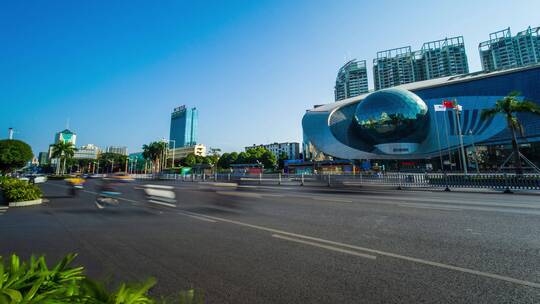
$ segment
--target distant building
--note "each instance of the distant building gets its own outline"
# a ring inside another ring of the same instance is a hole
[[[75,152],[74,154],[74,158],[77,159],[97,159],[99,155],[100,151],[100,149],[96,146],[92,144],[87,144],[87,145],[79,147]]]
[[[76,134],[70,130],[68,129],[64,129],[64,130],[55,134],[54,143],[63,142],[68,142],[73,144],[74,146],[76,143]]]
[[[39,152],[38,159],[39,163],[41,166],[49,164],[49,156],[48,152]]]
[[[270,144],[254,145],[249,147],[245,147],[246,151],[253,148],[262,147],[267,149],[278,159],[281,154],[284,153],[287,155],[287,159],[298,159],[300,152],[300,144],[296,142],[285,142],[283,143],[274,143]]]
[[[375,90],[382,89],[423,80],[428,80],[443,77],[465,74],[469,72],[468,62],[465,50],[464,40],[462,36],[457,36],[424,43],[422,47],[419,51],[413,51],[409,46],[377,52],[377,57],[373,63],[373,70],[375,86]]]
[[[432,79],[469,73],[468,61],[466,56],[464,40],[462,36],[458,36],[424,43],[419,53],[419,59],[417,56],[415,60],[421,68],[415,75],[416,81]]]
[[[76,138],[77,138],[76,134],[72,131],[66,128],[66,129],[55,134],[54,141],[54,143],[64,142],[65,143],[71,143],[74,147],[76,144]],[[55,166],[56,166],[58,160],[56,159],[52,159],[52,155],[53,151],[52,145],[49,146],[48,155],[49,163]]]
[[[366,60],[358,61],[354,59],[349,61],[339,69],[337,76],[334,90],[335,96],[335,100],[337,101],[357,96],[368,92],[368,82]]]
[[[540,62],[540,27],[530,28],[516,34],[516,36],[512,36],[510,28],[495,32],[490,34],[488,41],[481,42],[479,45],[479,51],[483,70],[487,72],[496,70],[507,69],[534,64]]]
[[[197,135],[198,123],[198,110],[195,108],[186,108],[185,105],[175,108],[171,114],[170,133],[169,139],[174,142],[173,143],[175,147],[184,147],[196,145],[198,141]]]
[[[106,152],[108,153],[112,153],[124,155],[128,155],[127,147],[123,146],[109,146],[106,148]]]
[[[201,144],[196,144],[190,146],[180,147],[173,149],[169,149],[167,155],[167,159],[172,159],[174,155],[174,159],[177,160],[181,159],[185,157],[189,154],[193,154],[199,156],[206,156],[207,154],[207,147]]]
[[[410,46],[404,47],[377,52],[377,56],[374,60],[373,65],[373,70],[375,86],[375,90],[391,87],[416,81],[415,79],[414,66],[414,54],[411,50]]]

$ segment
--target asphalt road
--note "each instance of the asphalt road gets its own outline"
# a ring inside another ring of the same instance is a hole
[[[25,256],[41,253],[54,260],[69,252],[79,252],[78,262],[86,266],[89,276],[113,280],[140,281],[151,275],[159,279],[153,294],[170,296],[179,290],[193,287],[203,289],[209,303],[540,303],[540,195],[521,195],[364,189],[357,191],[311,187],[267,186],[224,187],[191,183],[161,183],[174,185],[177,203],[171,205],[148,202],[139,188],[143,184],[157,182],[139,182],[121,185],[121,204],[100,209],[95,206],[95,181],[91,181],[78,197],[68,197],[63,182],[50,181],[42,186],[48,202],[38,207],[0,209],[0,256],[15,252]]]

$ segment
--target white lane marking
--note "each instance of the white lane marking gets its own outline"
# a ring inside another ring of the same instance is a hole
[[[178,207],[174,204],[172,204],[160,201],[154,200],[148,200],[148,202],[152,203],[166,206],[175,208]]]
[[[278,194],[261,194],[263,198],[264,197],[276,197],[280,198],[285,196],[286,195]]]
[[[10,207],[6,206],[0,206],[0,210],[4,209],[8,209]]]
[[[192,215],[191,214],[187,214],[183,212],[178,212],[178,214],[186,216],[203,221],[214,223],[217,223],[217,221],[209,219],[204,217]]]
[[[354,201],[350,200],[342,199],[338,198],[326,197],[315,196],[310,198],[320,201],[338,202],[351,203]]]
[[[426,265],[475,275],[504,281],[531,287],[540,288],[540,283],[527,281],[501,275],[479,271],[472,269],[445,264],[398,254],[383,251],[359,246],[336,242],[314,237],[288,232],[280,230],[246,223],[228,219],[211,216],[190,212],[185,212],[187,213],[208,218],[213,220],[225,222],[237,225],[270,232],[319,242],[342,247],[358,250],[389,257]]]
[[[223,195],[236,196],[243,197],[256,198],[260,198],[261,196],[261,195],[257,193],[247,192],[242,192],[224,191],[216,191],[217,194]]]
[[[398,204],[398,206],[411,208],[428,209],[438,210],[445,211],[463,211],[463,209],[458,207],[439,207],[430,205],[414,204]]]
[[[290,238],[282,235],[276,234],[272,234],[272,237],[289,241],[303,244],[321,248],[329,250],[338,252],[352,255],[370,259],[376,259],[376,256],[365,254],[363,254],[358,252],[340,248],[332,246],[326,245],[294,238]]]

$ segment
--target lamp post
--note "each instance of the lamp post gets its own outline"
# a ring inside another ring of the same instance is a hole
[[[458,131],[458,135],[460,144],[460,149],[462,161],[463,171],[464,169],[464,174],[467,175],[468,173],[467,167],[467,163],[465,157],[465,152],[463,140],[463,136],[461,128],[460,115],[460,106],[456,104],[454,108],[454,110],[456,118],[456,123]]]

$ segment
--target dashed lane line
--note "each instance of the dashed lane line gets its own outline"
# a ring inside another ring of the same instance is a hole
[[[193,215],[208,218],[220,222],[224,222],[237,225],[251,228],[285,236],[297,238],[340,247],[357,250],[388,257],[407,261],[430,266],[450,270],[474,275],[499,280],[535,288],[540,288],[540,283],[523,280],[497,274],[451,265],[403,255],[393,253],[344,243],[332,241],[320,238],[284,231],[277,229],[265,227],[228,219],[196,213],[186,211],[186,213]]]
[[[203,221],[214,223],[218,222],[217,221],[203,217],[190,214],[189,214],[182,212],[178,212],[178,214]]]
[[[292,238],[278,234],[272,234],[272,237],[280,239],[298,243],[312,246],[329,250],[356,256],[371,259],[376,259],[376,256],[365,254],[350,250],[340,248],[333,246],[326,245],[308,241],[300,239],[294,238]]]

